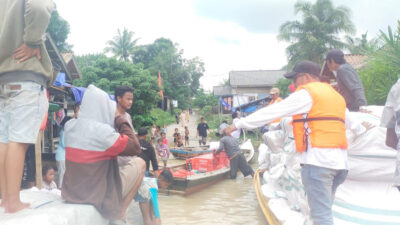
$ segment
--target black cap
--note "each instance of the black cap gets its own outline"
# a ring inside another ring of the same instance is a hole
[[[296,64],[293,69],[292,72],[285,74],[283,76],[289,79],[294,79],[298,73],[306,73],[318,76],[320,75],[321,69],[316,63],[309,61],[303,61],[301,62]]]
[[[146,127],[141,127],[140,129],[139,127],[138,134],[139,136],[143,136],[148,134],[148,131]]]
[[[341,50],[333,49],[328,52],[326,56],[326,60],[332,60],[332,59],[338,64],[344,64],[346,62],[344,58],[344,54]]]

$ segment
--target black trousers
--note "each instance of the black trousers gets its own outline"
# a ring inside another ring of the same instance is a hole
[[[230,178],[232,179],[236,179],[238,169],[239,170],[240,170],[245,177],[249,175],[254,174],[254,172],[253,170],[247,162],[243,154],[240,154],[230,160]]]

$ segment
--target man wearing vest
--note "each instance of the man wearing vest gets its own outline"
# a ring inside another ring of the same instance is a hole
[[[269,104],[270,105],[277,103],[282,101],[282,98],[279,97],[280,91],[278,88],[272,88],[270,91],[271,100]],[[279,118],[275,120],[270,123],[279,123],[281,119],[282,118]]]
[[[293,128],[297,150],[301,155],[300,161],[302,166],[301,174],[303,183],[307,196],[312,218],[314,225],[333,225],[332,209],[331,209],[337,187],[344,182],[348,172],[347,157],[347,152],[346,127],[350,128],[346,103],[342,96],[337,92],[328,84],[319,82],[320,67],[314,63],[309,61],[303,61],[296,65],[291,73],[285,74],[285,78],[292,79],[296,87],[296,91],[288,97],[280,102],[261,109],[258,111],[240,120],[235,124],[226,129],[232,130],[243,128],[254,129],[281,117],[289,116],[293,116]]]

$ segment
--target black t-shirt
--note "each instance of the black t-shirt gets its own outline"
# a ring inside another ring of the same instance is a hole
[[[209,128],[207,123],[199,123],[197,129],[199,133],[199,136],[206,137],[207,137],[207,131]]]
[[[152,166],[153,170],[157,170],[159,169],[158,166],[154,148],[153,147],[150,143],[145,140],[139,140],[142,152],[139,156],[140,157],[146,162],[146,171],[149,171],[150,161],[152,162]]]

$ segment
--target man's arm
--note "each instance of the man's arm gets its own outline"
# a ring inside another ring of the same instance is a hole
[[[221,151],[225,149],[224,144],[224,140],[222,139],[221,138],[219,148],[217,149],[215,153],[217,154],[221,152]]]
[[[121,135],[125,135],[128,136],[128,141],[127,145],[125,149],[120,155],[123,156],[134,156],[138,155],[142,152],[140,146],[140,144],[137,138],[129,124],[128,121],[121,116],[117,116],[115,120],[115,126],[118,131]]]
[[[299,114],[307,113],[310,111],[312,104],[312,98],[310,94],[305,90],[301,90],[292,94],[284,100],[280,102],[267,107],[263,108],[248,116],[244,118],[240,118],[236,123],[227,128],[231,132],[239,128],[243,128],[252,129],[263,126],[268,123],[276,119],[287,116],[291,116]]]
[[[386,137],[386,142],[385,140],[386,145],[392,148],[397,150],[398,138],[395,132],[395,129],[393,128],[387,128]]]
[[[54,8],[54,4],[52,0],[25,0],[25,7],[24,22],[25,20],[24,36],[23,38],[25,43],[32,48],[37,48],[42,44],[43,40],[43,36],[46,31],[48,25],[50,20],[51,14]]]
[[[14,59],[18,60],[19,63],[23,62],[35,56],[38,60],[41,60],[41,51],[40,47],[43,42],[43,36],[47,28],[51,15],[54,5],[51,0],[25,0],[25,8],[24,19],[25,23],[24,32],[24,43],[15,50],[13,56]]]

